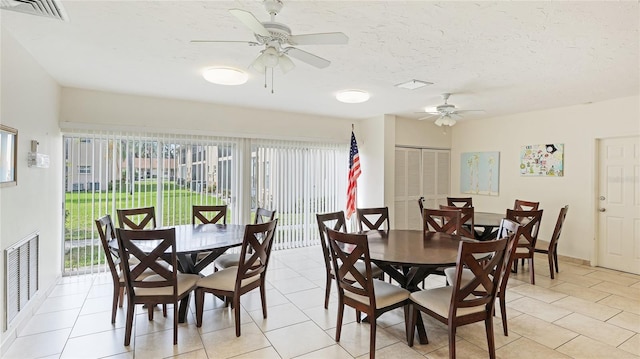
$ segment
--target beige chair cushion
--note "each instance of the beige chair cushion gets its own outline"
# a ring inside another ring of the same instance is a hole
[[[548,251],[550,244],[550,242],[542,240],[537,240],[536,242],[535,249],[540,250]]]
[[[529,253],[529,249],[525,247],[518,247],[517,249],[516,247],[516,252],[514,253],[519,254],[527,254]]]
[[[236,279],[237,275],[238,267],[230,267],[214,273],[208,276],[202,278],[201,277],[197,284],[200,288],[201,287],[225,291],[234,291],[235,287]],[[253,282],[260,280],[260,276],[257,275],[250,278],[243,280],[241,284],[243,287]]]
[[[207,257],[207,256],[212,253],[209,251],[205,251],[207,252],[201,252],[197,253],[196,260],[196,262],[198,262]]]
[[[373,280],[375,299],[376,297],[376,309],[383,308],[405,300],[409,297],[410,292],[407,290],[398,286],[394,285],[378,280]],[[366,296],[357,295],[351,292],[345,291],[345,296],[365,304],[369,305],[369,300]]]
[[[224,254],[215,259],[214,263],[216,267],[225,269],[226,268],[234,267],[238,266],[239,262],[240,253],[231,253],[229,254]]]
[[[146,278],[156,274],[156,272],[148,268],[143,272],[143,273],[138,276],[138,280],[143,280]],[[122,273],[119,273],[119,281],[122,283],[124,283],[124,273],[120,272]]]
[[[453,285],[455,279],[456,267],[449,267],[443,270],[447,281],[449,284]],[[474,278],[473,272],[472,272],[468,269],[464,268],[461,277],[461,286],[462,286],[472,281]]]
[[[372,277],[376,278],[381,276],[383,272],[378,266],[371,262]],[[359,272],[364,274],[366,270],[364,261],[359,261],[354,264],[354,266]],[[347,273],[346,278],[346,279],[350,281],[355,282],[355,278],[349,273]],[[335,276],[335,274],[333,268],[331,268],[331,274]]]
[[[224,254],[218,257],[214,262],[214,263],[216,267],[224,269],[232,267],[237,267],[239,263],[239,261],[240,253],[232,253],[228,254]],[[252,255],[248,254],[247,253],[246,260],[248,260],[251,256]]]
[[[446,287],[439,287],[437,288],[410,293],[410,300],[415,303],[421,306],[429,309],[439,315],[445,318],[449,318],[449,310],[453,288],[451,285]],[[476,307],[458,308],[457,311],[457,316],[462,316],[474,313],[485,311],[485,305],[481,305]]]
[[[177,273],[177,291],[178,297],[185,293],[193,289],[200,278],[198,274],[189,274]],[[170,285],[165,287],[151,288],[134,288],[135,294],[137,296],[148,296],[165,295],[169,296],[173,294],[173,289]],[[152,275],[142,281],[160,281],[165,279],[158,275]]]

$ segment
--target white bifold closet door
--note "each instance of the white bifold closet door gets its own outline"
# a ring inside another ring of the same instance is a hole
[[[397,147],[395,153],[395,209],[392,227],[398,229],[422,229],[421,215],[418,204],[418,198],[425,197],[425,208],[437,208],[441,204],[446,204],[446,199],[450,192],[450,150],[444,150]]]

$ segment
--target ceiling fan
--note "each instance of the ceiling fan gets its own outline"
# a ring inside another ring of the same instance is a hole
[[[254,33],[255,41],[194,40],[190,42],[236,42],[247,43],[251,46],[264,46],[264,48],[250,66],[261,73],[266,73],[267,69],[278,67],[285,73],[293,69],[295,65],[290,57],[294,58],[320,69],[330,66],[330,61],[293,46],[304,45],[348,44],[348,37],[342,32],[321,33],[293,35],[287,25],[275,21],[276,15],[281,11],[283,4],[281,0],[263,0],[266,11],[270,14],[270,21],[260,21],[251,12],[240,9],[230,9],[229,12]]]
[[[420,120],[430,119],[438,116],[434,123],[438,126],[454,126],[458,119],[462,118],[461,113],[472,112],[482,112],[485,110],[467,110],[457,109],[454,105],[447,102],[451,94],[449,93],[444,93],[441,95],[445,103],[436,107],[434,111],[424,111],[418,113],[426,113],[430,115],[417,119]]]

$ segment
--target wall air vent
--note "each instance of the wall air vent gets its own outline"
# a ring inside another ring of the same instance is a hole
[[[0,9],[7,10],[53,18],[65,21],[68,21],[68,17],[60,1],[58,0],[0,0]]]
[[[28,236],[5,250],[5,276],[4,280],[5,286],[5,323],[4,330],[7,330],[13,319],[17,316],[19,312],[25,309],[27,305],[34,297],[39,287],[39,235],[37,232]]]

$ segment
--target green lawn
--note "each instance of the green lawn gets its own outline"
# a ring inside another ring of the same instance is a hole
[[[135,182],[133,195],[119,189],[102,192],[66,192],[65,197],[65,241],[80,241],[99,239],[94,220],[106,214],[111,214],[113,222],[117,221],[115,209],[153,206],[157,208],[157,200],[158,194],[155,180]],[[220,199],[210,194],[201,194],[179,186],[172,182],[164,183],[163,198],[163,205],[165,209],[163,215],[163,225],[170,225],[191,223],[191,205],[196,204],[223,204]],[[101,248],[98,244],[92,252],[80,245],[65,250],[65,268],[79,268],[93,264],[105,263],[103,258],[98,259],[101,255]]]

